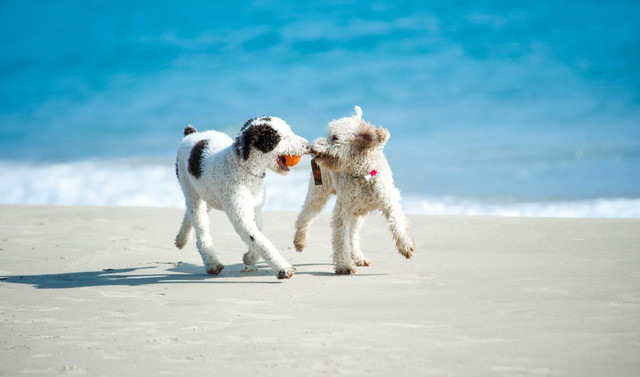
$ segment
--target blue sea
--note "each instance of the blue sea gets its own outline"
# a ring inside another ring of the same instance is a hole
[[[285,119],[298,134],[311,140],[323,135],[330,120],[350,114],[357,103],[364,109],[364,119],[389,129],[392,136],[385,150],[408,213],[572,217],[640,217],[640,1],[571,1],[295,1],[24,1],[0,1],[0,36],[2,40],[0,67],[0,204],[101,205],[183,207],[183,199],[174,175],[173,157],[184,126],[191,123],[200,129],[219,129],[234,136],[248,118],[269,114]],[[289,176],[267,175],[267,210],[299,210],[305,197],[310,158],[305,157]]]

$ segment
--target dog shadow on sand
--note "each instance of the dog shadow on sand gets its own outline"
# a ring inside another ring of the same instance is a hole
[[[273,276],[273,272],[268,265],[261,263],[247,268],[243,263],[227,265],[221,274],[216,276],[206,274],[202,266],[183,262],[155,262],[145,266],[124,268],[108,268],[97,271],[71,272],[31,275],[8,275],[0,276],[0,284],[19,284],[30,285],[39,289],[67,289],[87,287],[112,286],[139,286],[155,284],[286,284],[286,281],[278,280]],[[336,276],[332,271],[300,271],[302,267],[322,266],[324,270],[331,264],[299,264],[297,275],[308,275],[329,277]]]

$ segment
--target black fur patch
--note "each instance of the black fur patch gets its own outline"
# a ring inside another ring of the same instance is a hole
[[[277,131],[267,124],[259,124],[247,128],[238,139],[237,142],[241,141],[242,145],[242,152],[244,160],[248,160],[251,149],[251,145],[260,151],[264,153],[272,151],[277,145],[280,142],[281,138]]]
[[[242,127],[241,126],[240,133],[241,133],[250,126],[253,122],[258,121],[267,122],[267,123],[271,121],[272,119],[271,117],[267,116],[261,116],[263,117],[256,118],[252,118],[246,121]]]
[[[190,134],[198,132],[197,131],[197,129],[190,125],[186,127],[185,126],[184,133],[183,131],[184,136],[190,135]]]
[[[247,120],[241,128],[240,131],[240,133],[244,132],[244,130],[250,126],[252,122],[256,120],[258,118],[250,118],[252,119]]]
[[[201,140],[194,146],[191,152],[189,159],[188,170],[195,178],[199,178],[203,172],[202,162],[204,150],[208,147],[208,140]]]

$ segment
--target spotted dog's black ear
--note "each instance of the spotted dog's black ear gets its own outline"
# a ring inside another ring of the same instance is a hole
[[[250,151],[252,146],[264,153],[274,150],[278,143],[280,142],[281,138],[277,131],[267,124],[261,124],[247,127],[239,138],[242,143],[242,156],[246,161],[249,157]]]

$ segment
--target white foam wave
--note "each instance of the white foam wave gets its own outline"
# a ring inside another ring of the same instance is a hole
[[[419,214],[446,215],[502,216],[545,217],[578,218],[640,218],[640,199],[625,199],[621,198],[613,199],[600,199],[546,202],[484,202],[477,200],[454,198],[450,197],[425,199],[426,198],[408,197],[403,202],[403,206],[408,213]]]
[[[0,202],[7,204],[88,205],[95,206],[138,206],[177,207],[183,205],[182,195],[176,179],[173,166],[170,162],[165,164],[138,162],[134,164],[127,161],[84,161],[80,162],[39,164],[33,163],[0,162],[0,180],[4,183],[0,187]]]
[[[114,160],[112,161],[89,161],[40,164],[36,163],[0,161],[0,203],[9,204],[78,205],[101,206],[135,206],[184,208],[183,196],[176,178],[173,162]],[[299,168],[294,170],[287,176],[281,177],[274,173],[267,174],[266,183],[269,194],[265,205],[265,210],[299,210],[304,202],[308,178],[306,172]]]
[[[164,207],[183,208],[184,204],[182,193],[176,179],[173,163],[169,160],[165,161],[113,160],[109,161],[99,160],[61,163],[37,163],[0,161],[0,203],[15,204]],[[403,201],[403,207],[410,214],[524,216],[563,217],[630,218],[640,218],[640,199],[599,199],[575,201],[540,202],[488,202],[450,197],[440,198],[431,198],[419,196],[407,196]],[[281,176],[269,172],[266,179],[267,195],[265,210],[299,211],[304,201],[308,183],[308,164],[305,158],[288,176]],[[326,210],[333,208],[331,202]]]

